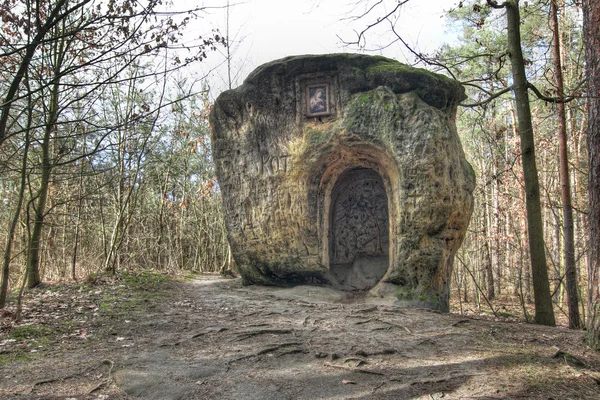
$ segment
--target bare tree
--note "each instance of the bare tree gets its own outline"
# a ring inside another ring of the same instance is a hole
[[[43,234],[49,214],[73,199],[63,198],[62,203],[54,200],[56,193],[51,190],[59,180],[54,171],[62,171],[60,180],[77,179],[78,168],[70,171],[67,167],[104,150],[105,139],[118,130],[127,131],[127,127],[149,118],[156,120],[159,111],[170,103],[161,103],[155,108],[131,114],[111,125],[109,121],[96,118],[99,107],[109,88],[158,76],[164,78],[176,70],[206,57],[206,52],[224,41],[217,32],[191,45],[179,45],[181,29],[196,17],[199,9],[178,12],[161,10],[162,2],[153,0],[134,3],[127,0],[111,0],[103,5],[90,0],[63,0],[49,1],[20,0],[0,3],[4,23],[0,29],[1,54],[0,65],[2,102],[0,109],[0,148],[5,156],[0,162],[7,166],[11,157],[23,153],[23,140],[29,146],[23,159],[29,165],[18,172],[29,181],[29,199],[21,199],[10,226],[19,219],[21,204],[27,204],[27,233],[26,257],[27,287],[35,287],[41,282],[40,267],[43,257],[44,239],[52,236]],[[147,68],[144,75],[129,76],[125,74],[132,65],[142,65],[159,54],[163,54],[153,69]],[[9,228],[8,245],[12,245],[16,229]],[[9,266],[4,264],[3,284],[8,281]],[[3,257],[10,264],[11,252],[9,247]],[[177,49],[187,49],[186,58],[181,57]],[[34,106],[28,114],[26,102]],[[23,124],[27,114],[32,123]]]

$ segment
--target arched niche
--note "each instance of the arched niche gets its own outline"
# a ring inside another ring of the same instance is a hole
[[[388,198],[382,176],[376,171],[370,168],[358,167],[346,170],[338,177],[331,192],[329,219],[329,278],[333,285],[346,290],[359,290],[370,289],[378,283],[388,270],[390,249]]]
[[[318,160],[308,178],[309,207],[317,216],[320,264],[328,271],[328,278],[334,286],[344,289],[367,289],[385,278],[395,261],[398,227],[399,202],[398,197],[398,167],[386,151],[377,147],[363,144],[358,146],[350,145],[342,146]],[[388,209],[382,212],[386,221],[378,227],[387,231],[381,233],[384,243],[379,253],[367,251],[360,247],[351,254],[355,255],[351,264],[349,259],[344,260],[336,258],[333,246],[335,241],[335,215],[339,210],[339,203],[336,209],[336,201],[344,201],[345,193],[351,193],[367,183],[376,186],[376,191],[384,200],[377,206]],[[355,272],[366,269],[371,271],[377,262],[375,277],[356,285],[352,284],[353,278],[348,285],[348,279],[340,278],[340,274],[349,273],[352,278],[353,263],[357,261]]]

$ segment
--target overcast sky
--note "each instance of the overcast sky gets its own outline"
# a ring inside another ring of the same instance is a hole
[[[343,41],[357,40],[355,31],[360,31],[368,24],[373,22],[378,12],[368,19],[353,21],[348,18],[362,14],[365,10],[364,2],[359,7],[353,7],[359,0],[230,0],[230,36],[238,42],[233,44],[233,71],[237,78],[233,85],[241,84],[244,78],[256,67],[266,62],[291,55],[332,53],[339,52],[360,52],[356,46],[345,46]],[[424,52],[432,52],[445,41],[451,40],[452,35],[447,32],[443,16],[445,10],[455,5],[457,0],[411,0],[402,8],[401,18],[396,25],[396,29],[408,43]],[[226,9],[212,9],[198,22],[202,31],[206,32],[209,25],[225,33]],[[406,62],[414,61],[410,54],[397,43],[383,50],[367,52],[370,54],[380,54]],[[372,50],[390,42],[389,29],[387,28],[374,31],[367,37],[367,48]],[[210,79],[213,97],[226,87],[226,68],[219,68],[211,74]],[[205,73],[224,59],[214,54],[201,67]],[[215,6],[227,4],[226,0],[204,0],[203,5]],[[397,0],[384,0],[388,12],[397,4]],[[173,0],[178,4],[192,0]],[[377,0],[371,0],[369,4],[375,4]],[[378,8],[383,13],[385,8]]]

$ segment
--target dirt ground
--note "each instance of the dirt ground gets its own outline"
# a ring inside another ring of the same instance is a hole
[[[390,303],[376,303],[358,295],[346,296],[326,288],[304,287],[285,289],[241,286],[240,281],[206,277],[174,282],[149,276],[140,279],[130,276],[117,281],[94,280],[82,285],[49,287],[29,292],[24,304],[23,323],[16,325],[11,324],[11,311],[5,310],[0,322],[0,399],[11,399],[291,399],[600,399],[600,355],[585,348],[582,332],[500,320],[393,307]]]

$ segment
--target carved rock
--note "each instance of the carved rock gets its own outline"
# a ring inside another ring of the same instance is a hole
[[[325,283],[339,289],[367,289],[375,296],[393,296],[405,304],[431,307],[446,311],[449,307],[449,285],[454,256],[462,241],[472,213],[475,178],[473,170],[465,159],[455,125],[456,106],[464,97],[464,89],[455,81],[427,71],[410,67],[386,58],[360,55],[334,54],[330,55],[289,57],[262,65],[249,75],[242,86],[221,94],[216,101],[211,116],[213,155],[222,196],[230,246],[244,283],[286,286],[302,283]]]

